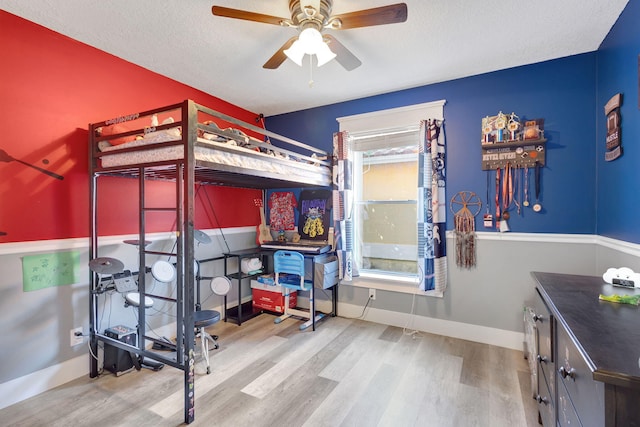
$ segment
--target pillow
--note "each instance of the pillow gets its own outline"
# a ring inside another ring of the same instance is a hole
[[[99,151],[105,151],[105,149],[107,149],[112,146],[108,141],[104,140],[98,142],[98,147]]]
[[[102,136],[107,136],[126,132],[130,130],[122,124],[115,124],[110,126],[106,126],[102,128],[101,133]],[[136,139],[135,135],[131,135],[127,136],[113,139],[106,140],[113,146],[118,145],[135,140]]]

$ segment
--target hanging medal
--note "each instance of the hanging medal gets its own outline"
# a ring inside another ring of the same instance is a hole
[[[495,189],[495,206],[496,210],[495,214],[496,222],[496,228],[499,229],[500,227],[500,221],[501,217],[500,208],[500,202],[499,198],[500,192],[500,168],[496,168]]]
[[[501,220],[499,223],[498,231],[502,232],[506,232],[510,231],[507,220],[509,219],[510,215],[508,211],[508,207],[510,206],[513,195],[512,179],[511,168],[508,162],[505,167],[504,174],[502,191],[502,195],[503,209]]]
[[[530,205],[528,197],[529,189],[529,171],[527,166],[525,166],[524,169],[524,178],[523,182],[524,194],[524,198],[523,203],[522,203],[524,207],[528,207]]]
[[[486,188],[486,211],[484,215],[483,216],[483,223],[485,228],[492,228],[493,226],[493,217],[490,212],[489,192],[490,184],[490,171],[487,171]]]
[[[536,212],[541,212],[542,210],[542,206],[540,202],[539,203],[540,187],[540,168],[541,168],[540,164],[537,160],[535,163],[535,190],[536,202],[533,206],[533,211]]]
[[[513,201],[516,207],[517,215],[521,215],[521,204],[520,202],[522,182],[521,178],[519,176],[520,172],[517,168],[513,174]]]
[[[502,200],[503,206],[502,219],[507,221],[510,217],[510,213],[507,211],[510,206],[513,198],[513,190],[512,169],[508,161],[505,167],[502,192]]]

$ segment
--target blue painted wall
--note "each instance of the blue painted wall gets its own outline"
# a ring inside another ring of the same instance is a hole
[[[597,234],[635,243],[640,243],[640,156],[640,114],[638,97],[639,85],[640,24],[640,0],[631,0],[599,49],[597,61],[597,162]],[[623,99],[621,110],[622,143],[623,155],[619,159],[609,162],[604,161],[606,129],[606,118],[604,114],[604,105],[616,93],[622,93]]]
[[[596,149],[595,145],[596,125],[596,53],[590,53],[386,94],[267,118],[267,128],[326,150],[331,150],[332,133],[338,130],[337,117],[445,99],[445,122],[447,141],[447,199],[462,190],[474,191],[486,202],[487,172],[481,171],[481,119],[488,115],[516,112],[521,118],[544,118],[547,143],[547,166],[543,169],[541,199],[544,209],[542,213],[535,213],[530,209],[525,209],[520,217],[514,215],[509,221],[511,231],[518,232],[594,234],[596,225]],[[476,222],[476,230],[485,231],[480,214]],[[447,229],[452,229],[452,215],[448,214]],[[491,189],[489,199],[493,199],[495,192]],[[492,188],[495,173],[490,174]]]

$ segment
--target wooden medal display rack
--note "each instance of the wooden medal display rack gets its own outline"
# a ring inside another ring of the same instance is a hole
[[[518,116],[513,113],[506,115],[501,112],[495,116],[488,116],[482,119],[482,137],[481,141],[482,153],[482,170],[489,170],[504,169],[508,164],[514,168],[535,167],[536,163],[543,168],[546,158],[546,141],[544,134],[543,119],[528,120],[522,125]]]

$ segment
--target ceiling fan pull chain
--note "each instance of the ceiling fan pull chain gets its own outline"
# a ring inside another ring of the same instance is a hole
[[[307,55],[309,58],[310,68],[310,74],[309,87],[312,88],[314,84],[313,77],[313,60],[312,55]]]

